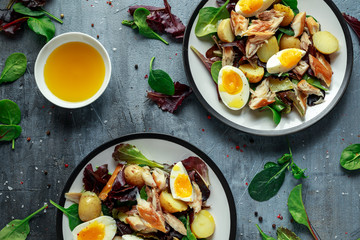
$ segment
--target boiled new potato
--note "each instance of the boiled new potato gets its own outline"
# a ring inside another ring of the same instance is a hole
[[[166,211],[170,213],[180,212],[185,211],[187,210],[188,206],[186,203],[180,200],[176,199],[173,198],[171,193],[169,193],[165,191],[161,192],[161,193],[159,198],[161,207]]]
[[[286,26],[290,25],[290,24],[294,18],[294,13],[290,7],[282,4],[276,4],[273,6],[274,10],[284,13],[284,17],[282,22],[281,22],[280,26]]]
[[[269,58],[279,51],[279,46],[277,40],[275,36],[272,36],[269,40],[260,47],[257,52],[257,55],[262,62],[267,62]]]
[[[259,66],[256,66],[255,69],[252,65],[248,64],[243,64],[245,65],[240,65],[239,68],[245,75],[250,83],[255,83],[260,82],[264,75],[264,68]]]
[[[314,33],[313,38],[314,47],[320,52],[324,54],[329,54],[333,53],[337,51],[339,47],[338,39],[333,35],[329,32],[325,31],[321,31]]]
[[[197,238],[207,238],[211,236],[214,232],[215,228],[215,222],[213,216],[206,210],[201,210],[199,213],[195,214],[193,222],[191,224],[191,229],[194,234]]]
[[[298,38],[285,34],[281,37],[280,41],[279,46],[280,44],[280,50],[286,49],[289,48],[296,48],[301,49],[300,46],[301,41]]]
[[[140,187],[144,186],[144,181],[142,177],[143,168],[137,165],[128,165],[124,170],[124,175],[125,179],[128,184]]]
[[[82,194],[79,201],[78,210],[79,217],[83,222],[89,221],[96,218],[100,216],[101,212],[101,202],[97,195],[95,193],[87,191],[87,192],[82,193]]]
[[[232,42],[235,40],[235,36],[232,31],[230,18],[229,18],[222,20],[219,24],[217,30],[218,37],[219,37],[221,41],[226,42]]]

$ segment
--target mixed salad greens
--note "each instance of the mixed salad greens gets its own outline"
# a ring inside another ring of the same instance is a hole
[[[120,144],[115,147],[112,157],[118,164],[114,172],[109,173],[107,163],[95,168],[89,163],[85,168],[83,174],[84,191],[79,193],[67,193],[64,197],[75,203],[68,208],[64,208],[51,201],[51,203],[64,213],[69,219],[69,226],[75,239],[86,239],[94,235],[101,235],[103,239],[170,239],[193,240],[198,238],[205,239],[211,236],[215,229],[215,220],[208,210],[210,207],[206,205],[206,201],[210,197],[208,168],[204,161],[197,157],[190,157],[171,165],[157,163],[145,157],[135,146],[128,144]]]
[[[330,55],[339,50],[338,40],[330,32],[320,29],[320,24],[315,17],[308,15],[304,12],[299,11],[296,0],[226,0],[228,1],[217,0],[218,7],[205,7],[200,9],[197,23],[195,27],[195,35],[203,41],[213,41],[213,46],[204,54],[200,53],[194,46],[189,46],[201,60],[210,73],[216,85],[219,97],[225,106],[233,110],[241,110],[246,104],[253,110],[261,110],[270,109],[273,113],[273,119],[276,125],[281,121],[281,114],[288,114],[295,108],[301,117],[305,116],[307,107],[322,103],[331,84],[333,72],[330,63]]]

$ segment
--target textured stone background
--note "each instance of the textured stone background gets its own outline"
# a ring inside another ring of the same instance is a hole
[[[360,116],[359,95],[360,88],[359,41],[351,31],[354,49],[354,67],[350,83],[345,95],[330,114],[313,126],[301,132],[288,136],[297,164],[307,169],[308,179],[299,182],[288,175],[284,184],[275,198],[263,203],[255,202],[248,196],[246,184],[263,166],[266,161],[274,161],[287,151],[286,137],[262,137],[250,135],[230,128],[214,118],[208,119],[208,114],[193,95],[189,97],[175,115],[162,111],[145,97],[149,87],[144,77],[148,72],[149,62],[152,56],[156,57],[155,66],[168,72],[175,81],[187,83],[182,60],[182,44],[164,36],[170,43],[169,47],[158,41],[145,39],[130,29],[121,25],[122,19],[130,19],[127,9],[131,5],[140,4],[162,6],[162,1],[149,0],[143,1],[115,0],[112,7],[106,4],[106,0],[61,0],[51,0],[46,6],[47,10],[57,16],[65,14],[64,25],[56,24],[56,34],[72,31],[80,31],[95,37],[99,35],[99,40],[109,52],[113,68],[111,82],[101,98],[89,106],[74,111],[55,107],[43,97],[36,86],[34,78],[34,61],[45,41],[28,29],[11,38],[0,34],[0,69],[4,66],[5,59],[13,52],[22,52],[28,57],[28,66],[26,74],[14,83],[0,85],[0,99],[8,98],[18,103],[22,112],[22,135],[17,139],[14,152],[9,143],[0,143],[0,229],[13,218],[23,218],[51,200],[57,201],[67,179],[77,164],[96,147],[119,136],[136,132],[157,132],[173,135],[188,141],[204,151],[217,163],[231,186],[237,207],[237,239],[260,239],[254,223],[259,223],[253,212],[258,212],[264,219],[260,225],[265,232],[276,235],[271,225],[284,226],[294,231],[303,239],[312,239],[306,227],[291,222],[286,203],[290,190],[299,183],[303,183],[303,197],[310,219],[322,239],[360,239],[360,201],[359,172],[347,173],[338,165],[341,152],[348,144],[360,142],[360,132],[358,120]],[[55,239],[55,209],[51,206],[44,214],[40,214],[31,221],[31,233],[28,239]],[[186,25],[193,11],[200,1],[169,1],[173,11]],[[340,10],[360,19],[360,9],[353,0],[334,0]],[[284,216],[283,221],[277,218],[278,214]],[[139,64],[139,69],[135,71],[134,64]],[[234,149],[238,144],[242,151]],[[70,164],[67,169],[63,164]],[[48,137],[46,131],[52,132]]]

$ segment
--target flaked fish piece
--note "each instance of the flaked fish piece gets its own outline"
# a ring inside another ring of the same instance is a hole
[[[291,25],[292,30],[293,28],[294,33],[294,37],[298,37],[303,33],[305,25],[306,16],[306,12],[300,12],[295,16]]]
[[[143,169],[142,173],[142,177],[146,185],[154,188],[155,187],[157,186],[150,172],[150,168],[148,166],[144,166]]]
[[[293,103],[296,109],[299,113],[301,117],[304,117],[306,112],[306,108],[307,94],[303,93],[304,92],[299,91],[298,87],[294,83],[294,92],[290,90],[287,96]]]
[[[242,37],[246,31],[248,27],[249,23],[249,20],[240,14],[235,12],[236,11],[231,11],[231,24],[232,30],[235,36],[238,36]]]
[[[193,180],[192,183],[194,191],[194,198],[193,202],[188,203],[188,204],[194,211],[196,213],[200,212],[202,207],[202,193],[198,185]]]
[[[165,233],[167,232],[165,224],[165,219],[162,213],[159,212],[155,210],[155,209],[151,203],[146,201],[143,199],[139,198],[138,200],[137,198],[137,207],[140,217],[144,220],[151,225],[151,227]]]
[[[154,188],[151,189],[147,187],[146,190],[146,194],[147,192],[148,197],[147,201],[151,203],[155,210],[161,213],[162,213],[162,209],[160,203],[159,196],[159,192]]]
[[[300,80],[301,78],[304,74],[305,74],[309,67],[309,64],[305,63],[307,62],[303,60],[302,59],[294,69],[292,69],[292,72],[296,74],[297,75]]]
[[[167,173],[166,173],[160,169],[159,168],[155,168],[152,173],[152,175],[154,182],[155,182],[157,187],[160,191],[165,189],[166,187],[167,189],[167,183],[166,179],[167,177]]]
[[[235,55],[233,48],[234,47],[223,47],[223,51],[222,66],[224,66],[228,65],[232,66],[234,61]]]
[[[169,213],[165,213],[162,215],[164,215],[166,223],[168,223],[173,229],[181,234],[186,236],[187,234],[186,228],[185,227],[183,223],[177,218],[173,215]]]
[[[154,228],[150,225],[150,224],[142,220],[139,216],[135,215],[136,216],[130,216],[126,218],[126,220],[132,229],[135,231],[146,233],[155,232],[158,230]]]
[[[268,105],[274,102],[275,102],[275,100],[276,94],[271,91],[270,88],[269,79],[264,79],[261,83],[261,84],[256,87],[255,91],[254,91],[250,88],[251,95],[250,99],[249,104],[250,109],[254,110]]]
[[[309,45],[311,45],[312,44],[309,36],[306,32],[303,32],[303,33],[300,39],[300,48],[305,51],[307,52],[309,47]]]
[[[248,38],[245,49],[247,58],[250,58],[255,55],[259,48],[264,44],[266,40],[270,39],[274,34],[275,33],[269,32],[261,33],[261,32],[257,34],[257,35],[249,37]]]
[[[310,94],[311,95],[315,95],[319,97],[319,98],[317,101],[313,102],[314,105],[322,103],[324,101],[324,97],[325,97],[323,92],[319,89],[311,85],[305,80],[301,80],[297,85],[298,89],[302,92],[307,95],[306,97],[306,101]]]
[[[310,66],[316,77],[320,79],[325,83],[327,87],[330,87],[332,75],[332,69],[329,62],[328,62],[322,54],[318,53],[316,53],[316,58],[310,54],[309,55],[309,60]]]
[[[78,204],[79,204],[80,199],[82,195],[82,193],[78,193],[68,192],[70,193],[65,193],[65,197],[66,199]]]
[[[317,23],[313,17],[307,17],[305,21],[310,34],[312,35],[320,30],[320,24],[318,22]]]
[[[257,18],[261,19],[259,20],[268,21],[273,20],[275,18],[279,18],[284,17],[284,13],[281,12],[274,9],[270,9],[272,10],[264,11],[262,12],[257,15]]]

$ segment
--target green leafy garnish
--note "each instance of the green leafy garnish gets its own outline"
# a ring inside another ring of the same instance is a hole
[[[38,18],[29,17],[28,21],[27,21],[29,28],[35,32],[36,33],[45,37],[46,37],[47,42],[51,40],[54,37],[55,33],[55,26],[47,16],[42,16]]]
[[[81,219],[79,218],[78,211],[78,204],[74,204],[67,208],[65,208],[57,204],[51,200],[50,199],[50,203],[53,205],[65,214],[68,218],[69,222],[69,226],[72,232],[76,226],[77,226],[82,223]]]
[[[139,30],[139,34],[143,35],[143,36],[151,39],[155,39],[159,40],[168,45],[168,42],[166,41],[156,33],[150,28],[147,22],[147,17],[150,13],[150,11],[145,8],[139,8],[137,9],[136,9],[133,15],[134,19],[134,21],[130,21],[126,20],[122,21],[123,25],[131,27],[133,29],[137,29]]]
[[[186,223],[187,236],[185,236],[181,239],[184,240],[197,240],[197,239],[193,233],[192,232],[190,226],[189,216],[187,216]]]
[[[140,195],[141,199],[147,200],[148,198],[148,196],[145,189],[146,187],[147,186],[143,186],[140,191]]]
[[[43,16],[45,14],[41,11],[37,10],[32,10],[29,8],[23,5],[22,3],[18,2],[13,5],[13,10],[18,13],[28,16],[39,17],[39,16]]]
[[[273,167],[278,165],[277,164],[273,162],[268,162],[264,165],[264,169],[265,169]]]
[[[21,219],[17,219],[13,220],[6,225],[0,232],[0,239],[3,240],[25,240],[30,232],[29,220],[35,216],[37,214],[46,208],[47,208],[48,205],[44,205],[44,206],[24,219],[20,220]]]
[[[257,224],[256,225],[256,226],[259,232],[262,237],[262,240],[277,240],[265,234]]]
[[[0,76],[0,84],[6,82],[12,82],[16,80],[22,76],[25,73],[27,65],[27,60],[26,56],[22,53],[12,53],[7,59],[5,63],[5,66]]]
[[[229,18],[229,13],[226,8],[226,7],[230,1],[231,0],[227,0],[224,4],[224,5],[218,8],[212,7],[205,7],[201,9],[200,8],[198,21],[195,28],[195,33],[197,37],[203,37],[217,32],[217,25],[219,21],[220,20],[224,19]]]
[[[278,30],[281,32],[290,36],[294,36],[295,34],[293,30],[285,28],[280,27]]]
[[[297,6],[298,5],[298,1],[296,0],[282,0],[282,2],[285,6],[289,6],[293,11],[295,14],[295,15],[299,13],[299,10]]]
[[[360,169],[360,144],[352,144],[344,149],[342,152],[340,159],[340,163],[342,167],[348,170],[356,170]]]
[[[156,167],[162,169],[164,168],[164,165],[148,159],[134,146],[129,144],[120,144],[115,147],[115,150],[112,156],[115,161],[126,162],[129,164],[143,164],[154,168]]]
[[[295,233],[288,229],[283,227],[279,227],[277,230],[277,236],[278,240],[301,240]]]
[[[214,62],[211,66],[211,75],[215,83],[218,84],[218,76],[220,71],[222,67],[222,61],[218,61]]]
[[[277,41],[279,45],[280,43],[280,41],[282,37],[284,34],[285,33],[281,32],[277,35]]]
[[[175,92],[175,88],[174,83],[169,75],[164,71],[159,69],[155,70],[153,70],[152,66],[155,58],[154,56],[151,60],[150,65],[150,71],[148,81],[148,83],[150,86],[154,91],[168,95],[173,95]]]
[[[268,105],[264,107],[263,106],[262,110],[266,109],[270,109],[272,111],[273,115],[273,121],[277,126],[280,123],[281,119],[281,113],[279,112],[274,108]]]
[[[320,81],[320,80],[315,77],[311,76],[307,74],[304,74],[303,79],[305,80],[311,85],[320,89],[325,90],[323,91],[328,91],[328,89],[322,86],[321,82]]]
[[[16,103],[10,100],[6,99],[3,100],[0,100],[0,141],[12,141],[12,149],[14,149],[14,140],[20,136],[22,130],[20,126],[16,125],[20,123],[21,119],[21,114],[20,109]]]
[[[288,204],[288,209],[294,220],[298,223],[306,226],[310,231],[314,238],[315,240],[319,239],[317,238],[309,220],[308,216],[303,203],[302,198],[302,193],[301,188],[302,190],[302,184],[299,184],[292,190],[289,196],[287,204]]]

